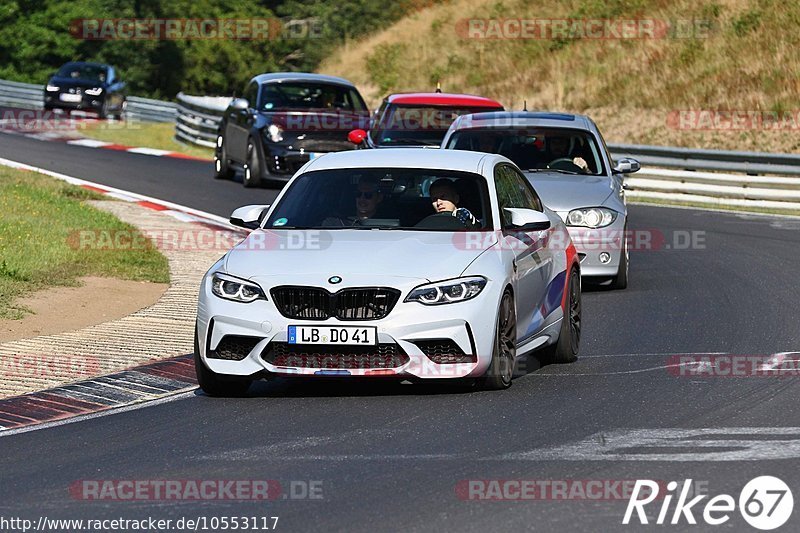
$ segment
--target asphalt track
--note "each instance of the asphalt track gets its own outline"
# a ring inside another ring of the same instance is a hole
[[[691,353],[770,354],[800,350],[800,285],[796,281],[800,220],[666,208],[633,206],[630,217],[632,229],[653,232],[658,250],[633,250],[630,287],[624,291],[588,290],[584,295],[584,330],[581,357],[576,364],[542,367],[519,378],[505,392],[471,392],[439,386],[275,381],[257,384],[245,399],[213,399],[197,393],[158,405],[28,433],[0,437],[0,515],[30,518],[159,518],[245,516],[280,516],[277,530],[290,531],[613,531],[662,529],[666,526],[622,526],[626,499],[583,500],[578,495],[554,501],[464,501],[463,480],[621,481],[648,478],[665,482],[690,478],[706,493],[737,495],[747,481],[761,475],[778,475],[800,497],[800,383],[795,376],[721,377],[676,375],[674,355]],[[226,216],[237,205],[270,201],[276,191],[243,189],[239,183],[213,181],[210,164],[91,149],[0,134],[0,156]],[[268,502],[216,501],[83,501],[68,492],[73,483],[84,480],[278,480],[287,496]],[[291,481],[320,482],[323,499],[291,499]],[[718,531],[753,531],[736,510]],[[684,520],[672,530],[709,531],[709,525],[689,526]],[[799,530],[797,511],[781,531]],[[694,246],[681,250],[690,232],[696,232]],[[651,522],[656,517],[660,502],[647,507]],[[709,429],[706,434],[671,430]]]

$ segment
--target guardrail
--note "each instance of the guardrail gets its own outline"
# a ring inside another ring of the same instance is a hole
[[[224,112],[231,100],[230,97],[189,96],[181,92],[177,95],[178,99],[175,137],[180,141],[211,148],[215,147],[218,126]]]
[[[0,105],[37,110],[43,109],[43,97],[44,85],[30,84],[4,80],[0,80]],[[175,121],[178,113],[176,104],[169,102],[151,99],[129,96],[127,102],[126,115],[143,121],[160,122],[170,122]]]
[[[800,176],[800,155],[756,152],[728,151],[640,145],[610,144],[609,147],[615,158],[628,157],[636,158],[643,165],[666,168],[676,168],[697,171],[718,171],[749,174],[750,175],[773,174],[793,175]]]

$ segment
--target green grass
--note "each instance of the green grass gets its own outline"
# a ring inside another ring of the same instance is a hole
[[[0,318],[19,319],[27,310],[13,303],[16,298],[52,286],[77,286],[77,278],[88,275],[164,283],[169,281],[168,261],[154,246],[134,250],[103,250],[81,249],[76,240],[80,231],[136,232],[136,228],[85,202],[90,199],[104,199],[99,194],[39,174],[0,167]]]
[[[213,149],[187,145],[174,140],[175,127],[174,123],[154,123],[130,120],[132,121],[114,122],[100,121],[96,123],[88,124],[81,129],[81,133],[87,137],[107,142],[129,146],[150,148],[173,151],[200,158],[213,159]]]

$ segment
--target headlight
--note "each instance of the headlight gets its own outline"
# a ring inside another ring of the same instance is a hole
[[[277,143],[283,140],[282,134],[283,130],[279,126],[275,124],[270,124],[267,129],[267,135],[270,141]]]
[[[618,214],[617,212],[610,209],[597,207],[593,208],[578,209],[570,211],[565,222],[569,226],[576,226],[594,228],[604,227],[609,225],[614,222]]]
[[[419,286],[412,290],[405,300],[407,302],[415,301],[427,305],[437,305],[465,301],[473,298],[479,294],[485,286],[487,281],[484,277],[474,276],[438,282]]]
[[[260,299],[267,299],[261,287],[254,283],[221,273],[214,273],[212,280],[212,292],[217,296],[224,299],[240,302],[247,303]]]
[[[59,90],[61,88],[58,86],[48,84],[45,89],[49,92],[54,92]]]
[[[88,89],[84,92],[88,95],[93,96],[97,96],[101,94],[102,94],[103,90],[102,88],[91,88],[93,89]]]

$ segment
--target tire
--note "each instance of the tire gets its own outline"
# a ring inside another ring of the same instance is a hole
[[[112,115],[114,119],[118,121],[122,121],[124,118],[124,114],[126,110],[127,106],[127,100],[123,100],[123,101],[120,105],[120,106],[119,110]]]
[[[108,110],[108,100],[104,99],[101,107],[98,111],[98,118],[103,119],[107,119],[109,115]]]
[[[227,149],[225,145],[224,137],[220,136],[221,144],[218,149],[214,178],[217,179],[233,179],[235,176],[235,170],[231,168],[227,154]]]
[[[553,345],[547,347],[542,351],[545,359],[549,363],[563,364],[575,362],[578,356],[581,332],[581,287],[580,274],[577,268],[572,267],[569,278],[566,313],[562,321],[558,341]]]
[[[244,171],[243,184],[245,188],[253,188],[261,186],[261,173],[260,162],[257,148],[252,138],[248,140],[247,151],[247,160]]]
[[[510,387],[514,373],[514,369],[516,357],[516,316],[514,300],[508,289],[503,295],[498,309],[497,316],[496,330],[491,363],[485,375],[478,380],[478,386],[485,390],[502,390]]]
[[[623,234],[623,248],[620,255],[620,263],[617,276],[612,279],[610,286],[611,290],[621,290],[627,288],[628,283],[629,265],[629,253],[627,240],[626,236],[628,232],[624,231]]]
[[[229,377],[223,378],[206,367],[201,358],[200,353],[197,332],[195,327],[194,344],[194,359],[197,381],[199,386],[207,395],[215,397],[235,397],[244,396],[252,383],[250,379],[240,379]]]

